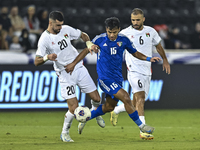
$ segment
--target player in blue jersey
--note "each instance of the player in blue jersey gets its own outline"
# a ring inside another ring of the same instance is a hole
[[[130,117],[138,126],[142,132],[148,133],[152,133],[155,129],[153,127],[143,124],[139,118],[138,113],[132,103],[129,95],[122,87],[122,83],[123,79],[122,74],[122,65],[123,53],[125,49],[135,57],[139,59],[148,61],[153,62],[161,60],[159,57],[148,57],[139,52],[134,48],[133,44],[125,35],[119,34],[120,28],[120,23],[119,19],[115,17],[112,17],[105,20],[106,33],[97,36],[91,41],[95,44],[99,46],[97,57],[97,63],[98,83],[103,91],[104,91],[106,96],[106,100],[105,104],[100,105],[96,110],[91,111],[91,119],[92,119],[98,116],[103,115],[108,112],[112,112],[120,99],[124,104],[125,108]],[[81,60],[88,54],[89,51],[86,47],[76,58],[72,63],[66,66],[66,72],[72,72],[76,64]],[[80,135],[85,125],[85,123],[79,123],[78,129]]]

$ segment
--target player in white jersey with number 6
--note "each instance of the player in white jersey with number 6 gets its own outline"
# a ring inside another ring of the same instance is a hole
[[[77,50],[72,46],[71,41],[72,40],[81,38],[84,42],[85,41],[89,51],[97,49],[97,45],[95,45],[91,42],[89,37],[86,33],[82,32],[78,29],[75,29],[67,25],[63,25],[64,21],[64,17],[61,11],[52,11],[49,16],[49,24],[47,29],[42,34],[38,42],[38,47],[36,52],[36,56],[34,64],[37,66],[44,64],[48,60],[54,61],[53,62],[54,69],[58,77],[61,88],[61,95],[67,102],[69,108],[65,116],[61,135],[60,137],[62,141],[67,142],[75,142],[71,138],[69,134],[69,130],[71,126],[74,116],[73,114],[76,107],[78,107],[78,101],[76,95],[76,85],[78,85],[82,92],[87,93],[91,98],[92,108],[94,109],[101,104],[101,99],[98,92],[95,84],[94,83],[87,70],[84,66],[82,61],[77,64],[75,68],[73,73],[67,73],[65,69],[67,65],[71,63],[79,54]],[[98,126],[105,127],[105,123],[102,117],[100,116],[96,118]]]
[[[157,32],[152,27],[143,25],[143,24],[145,20],[144,14],[142,10],[138,8],[134,8],[131,14],[131,19],[132,25],[124,29],[119,33],[121,33],[127,36],[133,43],[137,50],[145,55],[152,57],[153,46],[155,46],[158,52],[162,58],[163,60],[163,71],[165,70],[167,74],[170,74],[170,66],[167,59],[163,48],[161,45],[161,39]],[[133,91],[133,98],[132,102],[138,112],[140,120],[145,124],[144,107],[145,99],[147,98],[149,90],[151,78],[151,62],[143,61],[140,60],[134,57],[129,53],[126,50],[125,56],[128,73],[127,72],[127,77]],[[124,105],[122,103],[122,105],[115,107],[114,111],[111,112],[111,116],[110,120],[113,126],[116,126],[119,113],[125,111]],[[143,139],[150,140],[154,138],[152,134],[149,134],[140,132],[140,137]]]

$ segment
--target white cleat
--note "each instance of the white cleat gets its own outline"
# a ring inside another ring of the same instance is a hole
[[[101,127],[104,128],[105,127],[105,123],[102,117],[101,116],[97,116],[99,117],[96,117],[97,124]],[[81,123],[81,121],[78,125],[78,134],[81,134],[86,123]]]
[[[103,128],[105,127],[105,123],[102,117],[101,116],[97,116],[99,117],[96,117],[96,120],[98,125]]]
[[[81,123],[81,121],[78,125],[78,134],[81,134],[84,127],[86,123]]]
[[[145,125],[141,128],[140,129],[141,131],[145,133],[152,134],[154,131],[154,127],[148,126],[149,125]]]
[[[74,142],[71,138],[69,134],[70,133],[61,133],[60,138],[63,142]]]

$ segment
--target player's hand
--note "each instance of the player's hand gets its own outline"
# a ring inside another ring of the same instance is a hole
[[[157,62],[155,61],[159,62],[161,59],[158,57],[152,57],[150,60],[150,62]]]
[[[163,60],[163,72],[165,70],[167,74],[170,74],[171,73],[170,66],[167,60]]]
[[[96,53],[98,53],[99,49],[99,46],[94,44],[94,45],[91,46],[91,50],[95,52]]]
[[[68,73],[70,73],[70,75],[71,75],[74,69],[75,65],[74,63],[71,63],[65,66],[63,67],[65,67],[65,71]]]
[[[88,49],[92,56],[93,52],[92,52],[93,50],[96,54],[98,51],[98,46],[94,44],[90,41],[87,41],[86,44]]]
[[[48,59],[52,61],[57,61],[56,58],[57,58],[57,54],[53,53],[52,54],[48,54]]]

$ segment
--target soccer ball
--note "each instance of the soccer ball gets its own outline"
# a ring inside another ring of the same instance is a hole
[[[77,121],[84,123],[90,119],[91,117],[91,112],[89,108],[85,106],[80,106],[76,108],[74,112],[74,116]]]

